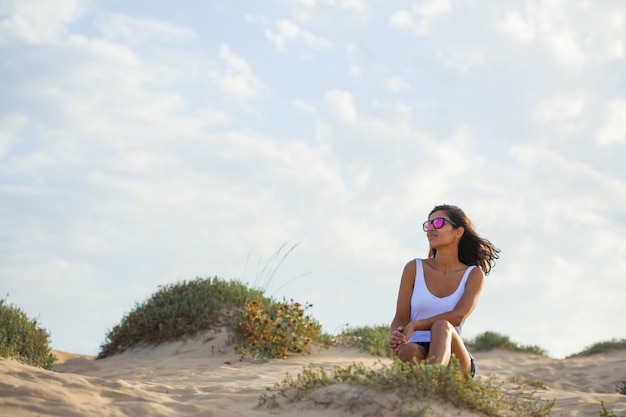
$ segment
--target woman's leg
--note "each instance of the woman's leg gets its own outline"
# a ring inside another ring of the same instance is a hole
[[[441,320],[434,323],[431,329],[431,342],[428,354],[430,363],[448,365],[452,354],[454,354],[459,361],[462,369],[469,373],[471,368],[471,357],[460,336],[452,324],[446,320]]]
[[[426,349],[422,346],[416,343],[407,343],[398,348],[394,355],[399,359],[404,362],[409,362],[416,358],[417,361],[421,361],[425,359],[427,355]]]

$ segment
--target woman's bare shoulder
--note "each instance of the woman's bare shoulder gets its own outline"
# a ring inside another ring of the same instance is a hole
[[[473,282],[482,284],[483,279],[484,280],[485,276],[484,271],[480,268],[476,266],[471,270],[467,279],[467,283]]]
[[[410,280],[415,278],[416,270],[416,259],[412,259],[407,262],[404,267],[402,276],[403,280],[406,279]]]
[[[404,265],[404,270],[410,269],[415,270],[416,268],[416,262],[418,262],[418,261],[417,257],[416,259],[412,259],[406,262],[405,267]]]

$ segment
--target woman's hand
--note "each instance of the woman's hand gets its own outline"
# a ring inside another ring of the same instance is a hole
[[[402,332],[406,341],[410,340],[415,330],[414,325],[413,327],[412,323],[409,323],[407,326],[406,325],[402,331]]]
[[[391,332],[390,339],[389,347],[393,350],[394,354],[395,355],[400,347],[406,343],[408,339],[403,332],[405,330],[404,326],[399,326],[397,329]]]

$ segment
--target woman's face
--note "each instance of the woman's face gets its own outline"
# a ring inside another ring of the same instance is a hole
[[[429,217],[429,223],[427,231],[426,230],[428,240],[431,248],[437,248],[452,243],[456,239],[460,238],[459,234],[450,221],[450,218],[447,212],[440,210],[432,213]],[[439,224],[441,222],[434,219],[444,219],[440,228],[436,228]]]

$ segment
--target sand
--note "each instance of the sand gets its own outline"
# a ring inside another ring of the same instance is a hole
[[[242,360],[226,342],[226,331],[208,333],[191,340],[132,350],[101,360],[86,356],[54,351],[58,359],[52,372],[6,359],[0,361],[0,417],[61,416],[65,417],[80,416],[186,416],[201,417],[270,416],[329,417],[350,416],[395,416],[393,395],[344,384],[338,384],[316,390],[305,400],[295,403],[281,402],[279,409],[258,405],[259,397],[271,386],[283,380],[287,372],[294,376],[310,363],[322,366],[347,365],[356,361],[374,366],[379,359],[351,348],[314,349],[309,356],[293,355],[288,358],[265,361]],[[476,354],[479,378],[490,378],[503,383],[503,389],[515,391],[519,385],[524,385],[526,392],[537,386],[536,397],[556,401],[551,413],[555,416],[600,416],[601,402],[613,413],[626,415],[626,396],[616,392],[616,387],[626,381],[626,350],[583,358],[557,359],[529,354],[497,350]],[[430,403],[430,415],[453,416],[478,416],[482,414],[456,409],[452,405]]]

